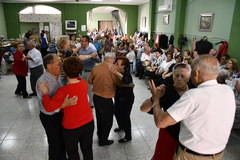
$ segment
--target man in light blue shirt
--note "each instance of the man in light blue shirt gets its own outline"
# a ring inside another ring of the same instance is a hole
[[[89,45],[90,38],[87,36],[83,36],[81,42],[81,48],[78,53],[79,53],[80,56],[79,57],[82,61],[83,59],[83,67],[82,78],[86,80],[88,80],[88,78],[92,70],[96,63],[97,57],[97,51],[91,47]],[[92,89],[92,85],[88,84],[88,89],[89,103],[92,108],[93,108],[93,100]]]

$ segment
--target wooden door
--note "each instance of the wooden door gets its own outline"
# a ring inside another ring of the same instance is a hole
[[[99,29],[106,30],[104,29],[112,30],[113,28],[113,21],[98,21],[98,29]]]

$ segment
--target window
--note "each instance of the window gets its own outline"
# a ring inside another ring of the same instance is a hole
[[[61,14],[61,11],[58,10],[52,7],[43,5],[38,5],[34,6],[28,7],[24,9],[19,12],[21,14]]]

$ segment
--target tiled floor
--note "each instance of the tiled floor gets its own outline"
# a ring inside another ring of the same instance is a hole
[[[45,133],[38,116],[39,112],[37,104],[37,97],[27,100],[14,95],[14,91],[17,83],[14,75],[9,74],[7,75],[3,75],[0,81],[0,160],[48,160],[47,151],[47,143]],[[152,116],[139,111],[139,107],[144,100],[149,97],[150,94],[143,80],[134,79],[136,85],[134,89],[136,97],[131,117],[132,119],[132,129],[133,139],[131,142],[124,144],[120,144],[116,141],[122,137],[122,134],[115,133],[111,130],[110,139],[116,140],[112,146],[100,147],[97,144],[96,128],[94,135],[94,142],[93,147],[95,160],[149,160],[153,154],[156,141],[158,134],[158,129],[155,127]],[[240,160],[240,154],[239,150],[240,146],[240,137],[236,133],[232,132],[227,148],[225,152],[224,160]],[[28,89],[30,93],[29,81],[28,78]],[[115,120],[113,128],[117,127]]]

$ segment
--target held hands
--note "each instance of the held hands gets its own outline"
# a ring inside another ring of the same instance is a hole
[[[45,94],[46,93],[48,93],[48,85],[46,83],[40,82],[38,84],[38,89]]]
[[[69,106],[76,105],[78,100],[78,97],[76,96],[74,96],[70,98],[68,98],[69,96],[68,94],[65,98],[63,103],[60,108],[64,108]]]
[[[117,66],[113,64],[109,64],[109,70],[114,74],[118,74],[119,73],[118,68]]]
[[[31,60],[33,59],[29,56],[25,56],[24,59],[27,60]]]
[[[152,80],[150,81],[149,82],[150,90],[152,94],[152,97],[154,102],[159,101],[159,100],[165,93],[165,88],[166,88],[164,84],[160,85],[161,86],[156,87],[154,81]]]
[[[97,53],[91,53],[90,56],[91,58],[95,59],[97,55]]]

